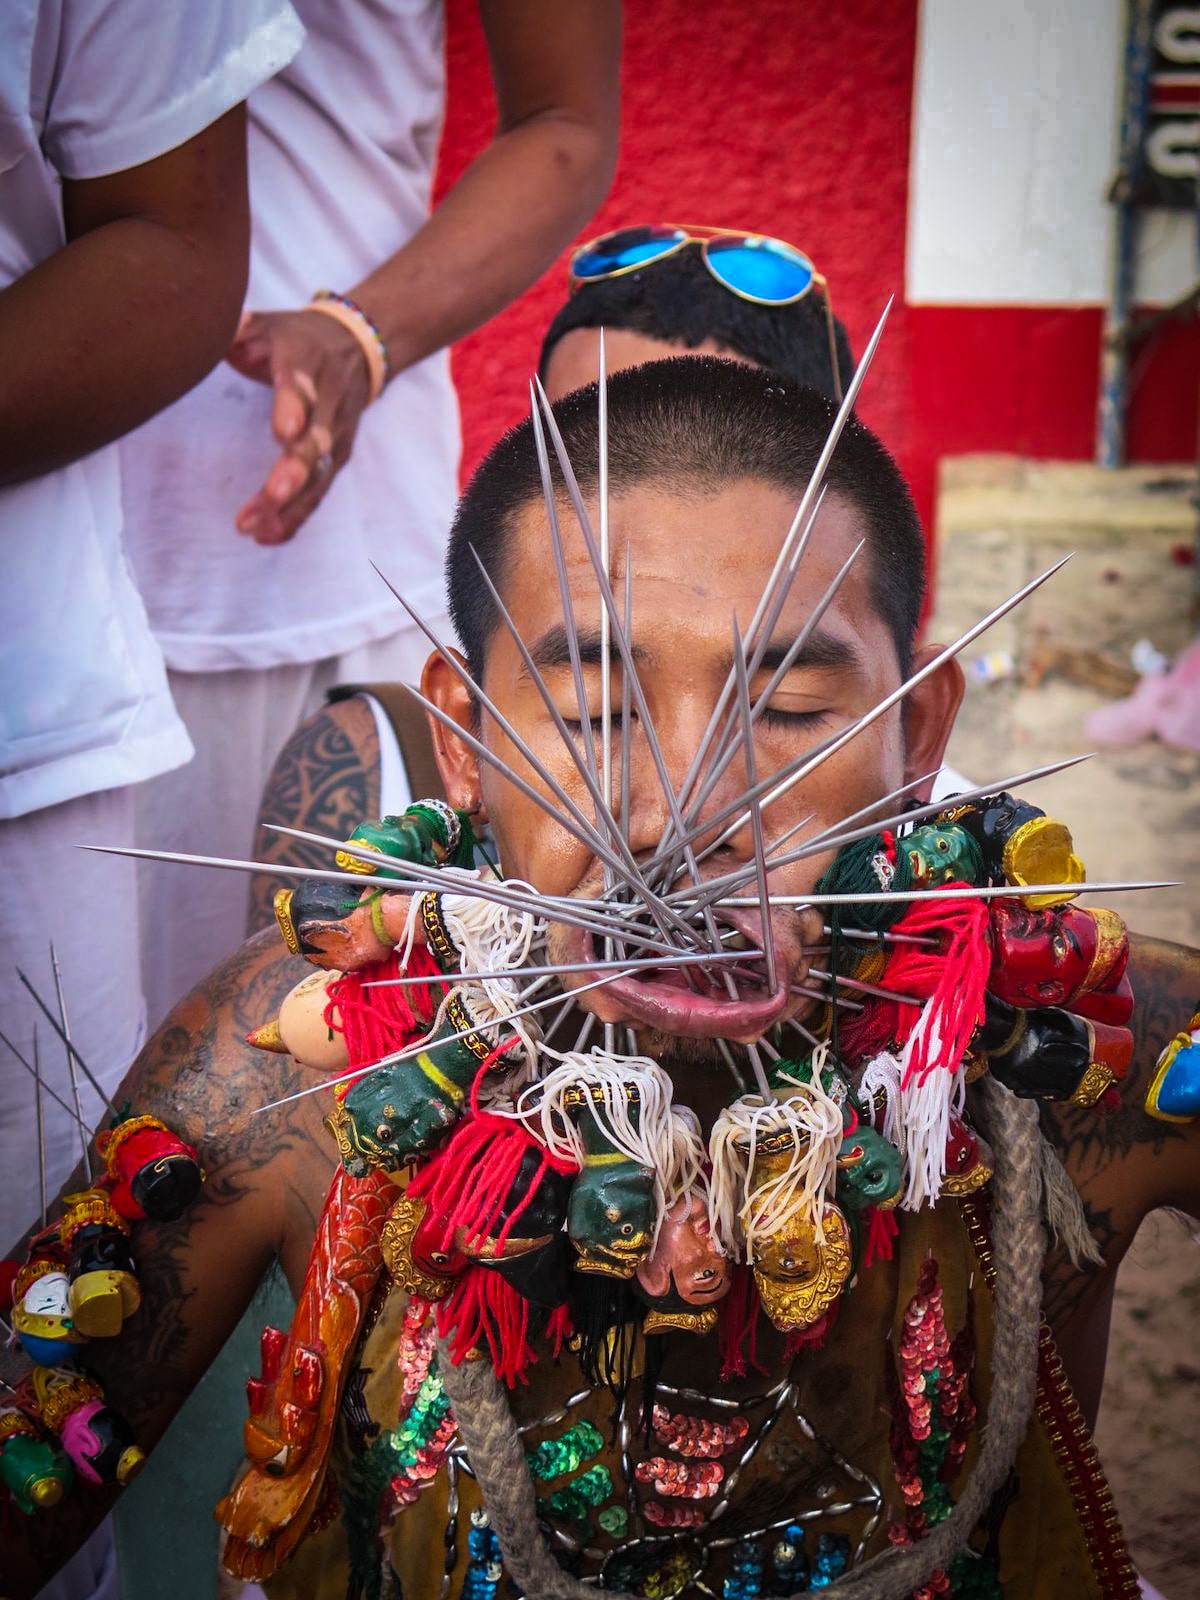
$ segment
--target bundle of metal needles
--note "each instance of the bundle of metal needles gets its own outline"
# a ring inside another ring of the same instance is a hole
[[[889,301],[853,377],[757,604],[744,630],[732,620],[733,661],[695,753],[677,789],[672,781],[639,674],[633,644],[632,562],[626,558],[624,592],[618,600],[609,572],[607,390],[602,336],[599,381],[598,529],[594,527],[546,395],[536,378],[530,388],[533,427],[581,736],[572,733],[490,575],[473,551],[500,618],[562,739],[588,801],[581,805],[556,778],[490,696],[389,582],[387,586],[524,761],[522,772],[433,702],[412,690],[428,713],[592,853],[603,869],[603,893],[588,899],[544,894],[519,881],[410,864],[312,832],[284,827],[275,830],[385,869],[413,893],[450,889],[587,931],[597,946],[596,961],[548,965],[535,945],[532,963],[510,972],[462,973],[461,977],[529,979],[512,1017],[558,1008],[543,1029],[549,1039],[573,1007],[575,995],[639,973],[672,968],[693,986],[717,980],[735,997],[738,981],[777,986],[777,959],[769,910],[774,906],[838,908],[885,900],[1025,895],[1080,888],[1077,884],[793,896],[770,892],[769,872],[889,828],[918,823],[944,809],[944,800],[905,810],[904,801],[936,775],[926,773],[805,839],[811,815],[768,840],[764,814],[1059,570],[1067,556],[1011,595],[855,720],[774,772],[757,773],[754,727],[863,551],[862,541],[833,578],[755,699],[750,692],[799,570],[823,499],[825,474],[883,333]],[[595,740],[574,602],[571,596],[547,440],[554,453],[595,577],[599,596],[600,730]],[[644,740],[666,805],[668,821],[652,854],[636,856],[629,842],[631,747],[635,727]],[[341,881],[363,889],[362,873],[127,848],[89,846],[125,855],[279,876]],[[811,966],[801,993],[854,1009],[853,993],[876,994],[875,987]],[[956,803],[1027,785],[1088,758],[1081,756],[997,778],[956,796]],[[732,871],[705,878],[704,862],[749,825],[754,858]],[[716,786],[733,761],[742,761],[747,783],[738,796],[713,811],[705,809]],[[748,907],[760,911],[761,948],[754,948],[725,912]],[[779,1053],[766,1041],[743,1048],[759,1091],[768,1092],[763,1057]],[[618,784],[614,797],[612,666],[620,663]],[[893,942],[912,935],[865,932],[839,922],[838,936]],[[1086,887],[1108,893],[1166,884],[1101,882]],[[555,979],[585,971],[595,976],[565,993]],[[584,1048],[597,1020],[588,1014],[573,1048]],[[319,1084],[258,1109],[265,1111],[330,1085]],[[725,1045],[726,1061],[743,1082],[733,1049]],[[418,1053],[423,1044],[385,1059],[390,1063]],[[604,1024],[606,1048],[615,1048],[615,1029]],[[799,1023],[791,1023],[811,1045],[817,1042]]]

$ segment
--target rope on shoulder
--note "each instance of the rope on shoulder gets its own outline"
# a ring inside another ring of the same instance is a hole
[[[826,1590],[827,1600],[904,1600],[962,1551],[1008,1473],[1025,1436],[1035,1400],[1042,1269],[1047,1244],[1041,1216],[1040,1137],[1036,1103],[1018,1098],[993,1080],[985,1079],[977,1086],[984,1101],[997,1159],[992,1185],[992,1248],[996,1268],[994,1360],[991,1397],[976,1465],[949,1517],[915,1545],[889,1548],[843,1576]],[[507,1394],[486,1359],[452,1364],[446,1342],[438,1340],[441,1375],[509,1573],[522,1590],[543,1600],[595,1600],[596,1589],[571,1577],[555,1562],[538,1530],[533,1486]],[[636,1600],[635,1596],[615,1594],[613,1600]]]

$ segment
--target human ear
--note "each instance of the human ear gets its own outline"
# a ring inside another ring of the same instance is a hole
[[[467,742],[440,720],[427,713],[437,766],[447,798],[455,808],[469,813],[481,823],[487,820],[482,798],[478,758]],[[473,734],[478,721],[475,704],[467,683],[458,675],[440,653],[434,652],[429,656],[422,673],[421,692],[458,726]],[[455,649],[447,651],[466,669],[466,659]]]
[[[965,691],[964,675],[957,659],[952,657],[919,684],[906,698],[904,704],[905,780],[910,781],[927,773],[934,773],[943,763],[945,750]],[[944,647],[935,643],[924,646],[916,652],[913,663],[914,673],[935,658]],[[934,780],[931,776],[913,795],[922,802],[929,799]]]

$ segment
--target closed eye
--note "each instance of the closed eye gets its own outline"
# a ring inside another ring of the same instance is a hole
[[[765,726],[787,729],[811,728],[821,723],[830,713],[825,709],[808,711],[789,711],[767,705],[761,712],[760,719]]]

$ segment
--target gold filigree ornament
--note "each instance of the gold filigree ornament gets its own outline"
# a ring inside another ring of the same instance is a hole
[[[295,956],[301,953],[300,940],[292,918],[291,910],[293,895],[292,889],[282,888],[277,890],[273,898],[273,907],[275,919],[288,951]]]
[[[718,1314],[716,1308],[711,1306],[698,1310],[672,1310],[650,1309],[643,1320],[642,1331],[644,1335],[662,1334],[671,1331],[686,1332],[701,1335],[710,1333],[717,1326]]]
[[[1107,1090],[1116,1082],[1115,1075],[1108,1066],[1101,1062],[1094,1061],[1089,1064],[1078,1085],[1070,1097],[1069,1103],[1084,1108],[1094,1107]]]
[[[417,1231],[425,1217],[427,1208],[423,1201],[403,1195],[394,1202],[381,1230],[380,1243],[384,1262],[395,1283],[408,1294],[432,1301],[443,1298],[452,1288],[452,1280],[435,1277],[424,1271],[413,1259],[413,1244]]]
[[[849,1227],[841,1210],[833,1203],[825,1203],[821,1218],[824,1242],[819,1239],[816,1221],[796,1216],[780,1234],[767,1237],[757,1247],[752,1269],[764,1310],[774,1326],[782,1332],[798,1332],[815,1324],[839,1297],[851,1276],[852,1258]]]

